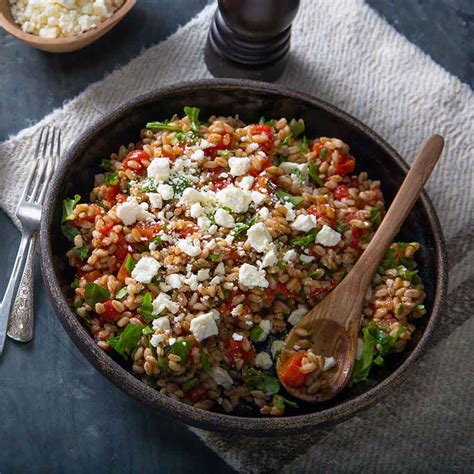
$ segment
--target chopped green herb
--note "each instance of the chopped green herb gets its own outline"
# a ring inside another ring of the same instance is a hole
[[[160,370],[160,372],[166,371],[167,367],[168,367],[167,358],[163,356],[161,356],[157,358],[157,363],[158,367]]]
[[[373,224],[375,228],[378,228],[382,220],[381,208],[372,208],[370,212],[370,220],[372,224]]]
[[[303,196],[295,196],[288,193],[282,190],[278,189],[276,192],[277,197],[283,202],[290,202],[292,205],[297,206],[305,201]]]
[[[219,254],[209,254],[208,258],[211,262],[215,262],[219,260]]]
[[[169,183],[173,188],[175,195],[181,195],[186,188],[189,187],[189,179],[184,175],[178,175],[169,179]]]
[[[142,191],[145,192],[157,192],[157,187],[153,179],[151,178],[145,178],[142,183]]]
[[[153,300],[151,292],[146,292],[144,296],[142,301],[139,306],[139,311],[144,320],[148,323],[150,322],[154,319],[153,312]]]
[[[293,119],[290,121],[290,125],[289,125],[292,137],[295,139],[304,132],[305,128],[305,125],[303,120],[302,119],[298,120]]]
[[[314,271],[310,272],[308,276],[313,279],[320,279],[324,277],[325,271],[321,268],[319,268]]]
[[[323,159],[328,155],[329,151],[327,148],[322,148],[320,152],[320,158]]]
[[[285,155],[281,154],[279,156],[278,154],[277,160],[278,164],[282,164],[282,163],[287,161],[287,157]]]
[[[211,367],[207,353],[201,348],[200,353],[200,362],[202,369],[203,372],[209,375],[211,372]]]
[[[421,312],[427,311],[426,310],[425,305],[421,304],[420,304],[416,306],[415,310]]]
[[[316,234],[317,236],[317,232],[315,229],[311,229],[306,235],[299,237],[294,238],[289,241],[291,247],[300,246],[306,248],[310,246],[311,244],[315,242]]]
[[[398,275],[399,276],[405,280],[407,280],[414,284],[419,284],[421,283],[421,279],[418,274],[418,270],[409,270],[404,266],[402,265],[397,267],[397,271]]]
[[[124,298],[124,297],[128,295],[128,290],[126,286],[122,288],[116,293],[115,299],[120,300]]]
[[[96,303],[101,302],[109,298],[110,298],[110,294],[108,290],[94,283],[88,283],[85,288],[85,303],[89,305],[94,310]]]
[[[157,248],[161,246],[163,243],[163,239],[158,235],[156,235],[151,241],[151,243],[154,243]]]
[[[79,248],[76,247],[73,249],[74,251],[79,257],[82,261],[86,259],[88,257],[89,253],[89,247],[86,245],[83,246]]]
[[[189,354],[194,344],[196,344],[195,339],[183,339],[185,340],[175,342],[170,348],[170,354],[174,354],[179,356],[181,365],[186,365],[188,361]]]
[[[322,178],[320,178],[318,170],[314,162],[310,162],[308,168],[308,174],[310,179],[320,187],[324,186],[324,182]]]
[[[130,275],[136,265],[136,263],[132,256],[129,254],[127,254],[124,265],[125,269],[127,270]]]
[[[272,127],[274,127],[275,121],[272,119],[271,119],[267,121],[265,117],[263,115],[261,118],[260,116],[259,123],[261,125],[266,125]]]
[[[301,144],[300,145],[299,150],[301,154],[305,154],[309,153],[310,150],[309,149],[308,141],[306,137],[307,136],[304,136]]]
[[[280,395],[274,395],[272,399],[272,403],[275,408],[280,409],[284,409],[285,405],[287,405],[294,408],[299,408],[299,406],[296,402],[292,401],[291,401]]]
[[[255,325],[250,331],[250,339],[255,342],[259,342],[261,337],[263,333],[263,329],[259,326],[261,325]]]
[[[194,133],[199,132],[199,127],[200,123],[198,117],[199,117],[200,109],[195,107],[184,107],[184,111],[189,120],[190,124],[190,128]]]
[[[274,377],[268,375],[261,371],[251,368],[244,370],[243,377],[244,385],[250,390],[258,390],[262,391],[266,395],[273,395],[277,393],[280,389],[280,384],[278,380]]]
[[[289,266],[288,265],[286,262],[282,261],[278,261],[276,265],[281,269],[285,269]]]
[[[125,359],[129,358],[135,350],[141,338],[142,332],[141,326],[129,323],[125,328],[123,332],[119,335],[111,338],[107,341],[112,348]]]
[[[254,215],[255,216],[249,216],[245,218],[242,222],[238,222],[235,227],[233,231],[233,235],[235,239],[245,232],[252,226],[256,223],[258,218]]]
[[[101,207],[106,211],[110,210],[109,209],[109,207],[105,205],[103,201],[98,199],[98,200],[95,201],[95,205],[96,204]]]
[[[336,224],[335,229],[338,232],[342,234],[344,234],[348,229],[349,231],[350,226],[347,224],[343,222],[340,222]]]
[[[67,221],[72,219],[70,217],[74,209],[79,201],[80,201],[81,197],[80,195],[76,194],[73,199],[64,199],[63,202],[63,207],[62,220],[61,222],[62,224]]]
[[[78,278],[76,277],[75,277],[71,285],[72,288],[75,289],[79,287],[80,286],[80,282]]]
[[[185,382],[184,383],[182,386],[183,391],[186,392],[187,392],[196,387],[199,385],[199,381],[196,377]]]
[[[102,159],[99,166],[100,166],[101,169],[105,171],[111,171],[112,169],[112,165],[111,160],[107,159]]]
[[[162,122],[157,121],[153,122],[149,122],[146,124],[146,128],[151,130],[154,131],[162,130],[169,131],[175,131],[177,132],[182,131],[180,127],[175,125],[171,125],[167,122],[169,121]]]
[[[62,233],[66,236],[69,241],[72,242],[74,241],[74,237],[80,234],[80,230],[75,227],[68,225],[62,225],[61,228]]]
[[[227,157],[235,153],[236,150],[229,150],[225,149],[227,150],[219,150],[217,151],[217,155],[220,156]]]
[[[396,260],[394,256],[394,250],[393,248],[389,248],[386,253],[385,256],[384,260],[382,262],[379,266],[377,272],[383,275],[387,269],[389,269],[394,268],[397,264]]]
[[[118,173],[116,172],[112,172],[114,173],[106,174],[106,175],[104,179],[104,184],[107,185],[114,185],[118,184]]]
[[[153,329],[149,326],[145,326],[142,331],[142,334],[145,335],[149,335],[153,334]]]

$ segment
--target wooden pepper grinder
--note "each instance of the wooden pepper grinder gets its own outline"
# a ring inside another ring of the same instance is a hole
[[[216,77],[228,77],[269,81],[274,81],[281,75],[287,62],[291,33],[291,25],[299,7],[300,0],[218,0],[218,7],[211,24],[205,49],[205,61],[210,72]]]

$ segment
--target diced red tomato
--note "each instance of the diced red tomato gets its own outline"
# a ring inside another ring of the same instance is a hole
[[[352,239],[349,245],[351,247],[356,249],[360,248],[360,243],[362,236],[366,234],[368,230],[364,229],[361,229],[353,226],[352,228],[351,226]]]
[[[334,227],[337,221],[337,217],[334,209],[326,205],[319,205],[316,207],[312,207],[307,209],[307,213],[315,216],[319,219],[324,220],[330,227]]]
[[[232,144],[232,135],[228,133],[227,133],[223,135],[222,135],[218,143],[212,146],[207,148],[204,150],[204,154],[208,157],[214,160],[219,150],[225,150],[231,148]]]
[[[234,247],[233,247],[229,250],[228,255],[229,260],[231,260],[235,263],[239,261],[241,257],[240,257],[236,248]]]
[[[349,182],[348,187],[353,188],[357,188],[359,186],[359,182],[358,177],[354,176],[349,178]]]
[[[151,224],[139,222],[141,223],[137,224],[136,228],[140,234],[141,237],[147,240],[151,240],[161,229],[163,227],[159,224]]]
[[[136,172],[137,174],[141,174],[146,168],[148,164],[151,160],[150,156],[143,150],[134,150],[128,154],[126,158],[123,163],[123,168],[132,170]],[[137,163],[132,165],[131,166],[131,162]]]
[[[234,365],[237,358],[238,359],[242,359],[247,365],[251,365],[254,359],[255,351],[252,345],[250,345],[250,349],[247,351],[244,350],[242,343],[242,341],[237,341],[230,337],[228,344],[228,353]]]
[[[114,254],[116,258],[117,264],[117,268],[119,268],[125,259],[128,254],[128,245],[123,235],[119,233],[119,237],[118,240],[116,244],[116,249]]]
[[[305,355],[301,353],[297,353],[287,358],[282,368],[280,376],[281,379],[284,384],[290,387],[296,388],[301,387],[304,383],[307,375],[301,371],[302,363],[304,356]]]
[[[104,193],[104,197],[107,201],[111,202],[115,200],[116,196],[119,194],[120,188],[118,184],[114,185],[112,185],[107,187],[106,191]]]
[[[337,200],[342,200],[340,199],[348,198],[350,194],[349,193],[348,187],[344,185],[338,185],[334,193]]]
[[[199,385],[186,393],[185,397],[193,404],[203,400],[205,398],[206,390],[200,385]]]
[[[267,157],[261,164],[261,168],[262,169],[258,170],[254,168],[250,169],[248,174],[254,177],[258,176],[260,173],[272,165],[272,163]]]
[[[258,178],[257,178],[252,188],[254,190],[263,193],[273,194],[277,188],[277,185],[268,177],[262,176]]]
[[[114,227],[115,223],[113,222],[109,222],[105,224],[104,225],[100,232],[104,235],[108,235],[113,227]]]
[[[355,168],[355,159],[349,156],[341,154],[337,160],[336,165],[336,173],[340,175],[340,176],[344,176],[348,174],[353,172]]]
[[[111,301],[110,299],[105,301],[101,304],[103,304],[105,309],[104,313],[98,315],[98,316],[102,323],[109,322],[114,322],[119,319],[119,317],[120,313],[115,309],[112,303],[112,299]]]
[[[116,199],[117,202],[120,203],[121,203],[127,200],[127,195],[123,194],[117,194]]]
[[[273,147],[273,136],[271,127],[267,125],[263,124],[258,124],[256,125],[252,125],[250,129],[250,134],[254,136],[255,135],[266,135],[268,138],[268,140],[262,143],[259,143],[260,148],[267,153],[271,151]]]
[[[213,184],[213,191],[223,189],[234,182],[232,178],[223,167],[217,167],[212,172],[211,181]],[[227,177],[223,177],[222,174],[227,174]]]
[[[199,228],[197,226],[190,222],[186,222],[186,223],[179,231],[180,237],[184,238],[189,235],[191,235],[199,230]]]

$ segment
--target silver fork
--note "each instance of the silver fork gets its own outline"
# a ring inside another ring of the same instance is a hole
[[[0,355],[2,354],[6,337],[7,326],[12,338],[26,342],[33,338],[33,283],[32,278],[37,232],[41,217],[41,208],[50,180],[59,161],[60,143],[60,130],[55,127],[51,130],[46,126],[41,129],[33,162],[16,214],[21,224],[22,236],[13,268],[3,299],[0,305]],[[8,325],[13,304],[12,325]],[[18,295],[15,301],[18,289]]]

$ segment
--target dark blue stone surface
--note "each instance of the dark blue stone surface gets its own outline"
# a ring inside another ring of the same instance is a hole
[[[36,335],[33,342],[26,345],[8,343],[3,357],[0,361],[0,473],[21,472],[79,473],[88,472],[221,472],[230,472],[229,468],[184,427],[155,413],[124,394],[95,371],[70,341],[54,315],[46,294],[38,267],[35,278]],[[75,96],[89,84],[103,77],[117,66],[125,64],[143,49],[162,40],[191,18],[206,4],[207,0],[140,0],[132,12],[108,35],[93,45],[79,52],[66,55],[50,55],[27,47],[0,31],[0,141],[46,115],[64,101]],[[393,26],[463,81],[473,85],[473,34],[474,2],[470,0],[368,0]],[[1,245],[0,290],[2,295],[11,268],[20,235],[6,216],[0,212]]]

